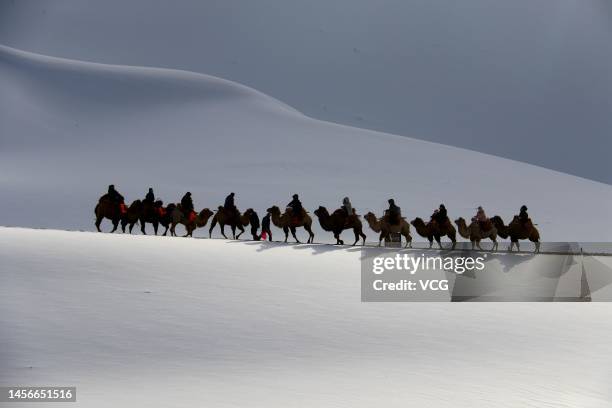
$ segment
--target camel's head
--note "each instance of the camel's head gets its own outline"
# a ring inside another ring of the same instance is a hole
[[[464,225],[465,223],[465,219],[463,217],[459,217],[459,218],[455,220],[455,223],[458,225]]]
[[[253,208],[249,208],[242,214],[247,217],[251,217],[251,216],[254,212]]]
[[[204,208],[204,209],[200,211],[199,216],[200,218],[207,219],[214,214],[210,209],[206,208]]]
[[[424,225],[425,224],[423,220],[419,217],[417,217],[409,223],[415,227],[419,227]]]
[[[268,214],[269,213],[273,215],[273,216],[277,216],[280,215],[280,210],[278,206],[273,206],[267,209]]]
[[[327,210],[324,206],[319,206],[314,212],[315,215],[318,217],[330,215],[329,214]]]
[[[364,217],[368,222],[376,222],[377,220],[377,218],[375,214],[371,212],[369,212],[365,214]]]

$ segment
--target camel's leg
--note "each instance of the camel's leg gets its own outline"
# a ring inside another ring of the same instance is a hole
[[[133,226],[134,228],[135,223],[130,223],[129,228],[129,233],[132,234]]]
[[[475,248],[475,241],[473,240],[471,240],[471,249],[474,250]]]
[[[287,243],[288,240],[289,228],[285,226],[284,228],[283,226],[283,230],[285,234],[285,238],[284,242]]]
[[[457,243],[455,234],[453,233],[454,234],[449,234],[449,238],[451,239],[452,243],[451,249],[454,250],[456,246],[456,242]]]
[[[366,236],[361,230],[360,235],[361,236],[363,243],[362,241],[362,246],[365,246],[366,238]]]
[[[520,252],[520,243],[517,239],[516,244],[517,252]]]
[[[534,254],[535,253],[539,253],[540,251],[540,243],[541,242],[538,241],[534,242],[535,246]]]
[[[228,239],[224,231],[225,225],[224,223],[219,223],[221,230],[222,236],[226,239]]]
[[[309,243],[313,243],[314,239],[314,234],[312,230],[310,225],[304,225],[305,230],[309,233],[309,238],[307,242]]]
[[[117,219],[112,221],[113,225],[113,230],[112,228],[111,233],[114,233],[117,229],[119,224],[119,220]]]
[[[406,242],[405,248],[411,248],[412,246],[412,238],[410,234],[409,233],[405,235],[404,235]]]
[[[435,238],[434,236],[435,240],[437,243],[440,249],[442,249],[441,241],[440,236],[435,236]]]
[[[290,227],[290,230],[293,237],[296,241],[297,243],[301,243],[298,239],[296,235],[296,228],[294,227]]]
[[[478,249],[482,251],[482,248],[480,244],[480,240],[478,240],[477,242],[476,240],[476,245]]]
[[[172,237],[176,237],[176,233],[175,229],[177,224],[173,221],[170,228],[171,235]]]
[[[145,235],[146,235],[146,234],[145,225],[146,227],[144,219],[140,219],[141,229],[142,234]]]
[[[169,228],[169,225],[166,225],[165,228],[165,230],[163,234],[161,235],[166,236]]]
[[[102,232],[100,228],[101,223],[102,221],[102,217],[96,216],[95,226],[96,226],[98,232]]]
[[[352,246],[355,246],[359,240],[360,232],[356,229],[354,229],[354,233],[355,239],[354,244],[353,242]]]
[[[496,251],[498,247],[498,243],[496,239],[491,239],[493,240],[493,244],[492,251]]]
[[[239,239],[241,235],[245,232],[244,227],[243,229],[242,225],[238,225],[238,230],[239,228],[240,232],[235,238],[235,239]],[[235,232],[235,229],[234,230]]]
[[[378,245],[379,247],[382,246],[382,242],[385,237],[385,233],[383,232],[381,232],[379,238],[379,243]]]
[[[127,224],[127,220],[123,219],[122,218],[120,225],[121,225],[121,229],[124,234],[125,232],[125,231]]]
[[[429,236],[431,237],[427,237],[429,242],[429,249],[431,249],[433,245],[433,237]]]
[[[210,228],[209,229],[209,238],[213,237],[212,236],[212,232],[217,223],[217,218],[215,217],[213,217]]]
[[[159,224],[157,221],[154,221],[153,224],[154,232],[156,236],[157,236]]]

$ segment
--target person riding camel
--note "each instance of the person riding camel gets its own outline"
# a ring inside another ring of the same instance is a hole
[[[348,197],[345,197],[342,202],[342,208],[345,212],[347,217],[353,215],[353,208],[351,203]]]
[[[292,216],[298,218],[302,216],[303,207],[298,195],[299,194],[295,194],[291,197],[293,198],[291,202],[287,204],[287,208],[291,208],[292,212]]]
[[[518,216],[520,222],[524,225],[526,225],[529,221],[529,216],[527,212],[528,208],[524,205],[522,205]]]
[[[395,204],[395,203],[394,199],[390,199],[388,200],[389,206],[387,212],[389,223],[389,224],[393,225],[397,225],[400,224],[401,218],[401,208]]]
[[[114,185],[110,184],[108,187],[107,197],[113,202],[117,204],[124,204],[124,197],[116,190]]]
[[[153,188],[149,188],[149,189],[145,197],[144,202],[145,203],[153,204],[155,201],[155,196],[153,190]]]
[[[106,193],[101,199],[104,199],[105,197],[112,203],[119,206],[120,212],[124,216],[127,212],[127,207],[125,203],[124,198],[115,188],[115,186],[111,184],[108,187],[107,195]]]
[[[444,204],[440,204],[439,208],[435,210],[431,217],[432,220],[437,222],[437,223],[440,227],[447,223],[448,219],[447,211],[445,206]]]
[[[190,192],[188,192],[182,197],[181,202],[181,207],[185,216],[187,216],[190,221],[194,218],[195,218],[195,214],[193,201]]]
[[[484,210],[482,206],[477,207],[477,212],[476,214],[473,218],[472,220],[478,223],[482,231],[488,231],[492,226],[492,225]]]

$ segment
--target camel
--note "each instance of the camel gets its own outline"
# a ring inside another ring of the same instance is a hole
[[[490,238],[493,242],[492,251],[496,251],[498,247],[497,236],[497,230],[493,224],[490,229],[486,231],[482,230],[479,223],[476,221],[472,221],[468,227],[464,218],[461,217],[454,221],[457,224],[459,233],[462,237],[471,241],[473,251],[476,247],[480,250],[482,250],[480,243],[481,239]]]
[[[99,199],[99,201],[95,208],[94,212],[96,217],[95,225],[98,231],[98,232],[102,232],[100,228],[101,223],[104,218],[111,220],[113,227],[111,233],[115,232],[117,229],[120,221],[122,217],[121,204],[114,202],[109,198],[105,195]]]
[[[209,218],[213,215],[213,212],[207,208],[205,208],[197,214],[194,220],[190,221],[188,217],[184,214],[180,205],[176,205],[173,210],[171,215],[172,219],[170,228],[171,236],[176,236],[175,228],[177,224],[184,224],[186,231],[185,237],[193,237],[193,232],[196,228],[200,228],[204,227],[207,223]],[[167,206],[170,208],[171,205]]]
[[[540,249],[540,237],[539,232],[530,219],[527,224],[523,224],[516,215],[507,227],[501,217],[496,215],[490,219],[498,231],[498,235],[505,239],[510,237],[511,243],[508,250],[511,252],[515,244],[518,252],[520,249],[519,240],[523,239],[527,239],[535,243],[535,248],[534,253],[538,253]]]
[[[302,213],[302,217],[296,217],[286,210],[285,214],[281,214],[280,208],[277,206],[272,206],[266,210],[271,214],[272,223],[277,227],[283,229],[285,236],[285,243],[287,242],[289,230],[291,232],[293,237],[297,243],[301,243],[296,236],[296,228],[300,227],[304,227],[309,234],[309,238],[307,243],[312,243],[314,239],[314,234],[311,227],[312,225],[312,219],[304,209]]]
[[[135,200],[127,209],[126,213],[122,215],[121,220],[121,228],[123,233],[127,232],[125,227],[129,225],[129,233],[131,234],[134,226],[139,220],[142,210],[142,200]]]
[[[446,222],[444,226],[440,227],[437,222],[430,222],[426,224],[421,218],[417,217],[411,223],[415,228],[419,235],[428,239],[430,245],[429,248],[432,248],[434,238],[442,250],[440,238],[443,236],[448,236],[452,243],[451,249],[455,249],[456,243],[456,231],[454,227],[450,222],[451,221]]]
[[[165,209],[161,205],[157,208],[158,214],[159,224],[166,228],[162,235],[166,236],[168,231],[172,224],[173,217],[173,213],[177,205],[171,202]]]
[[[362,245],[365,245],[366,235],[362,232],[362,225],[358,215],[354,213],[354,209],[352,215],[347,217],[346,212],[342,209],[337,209],[334,213],[330,215],[325,207],[321,206],[313,212],[318,217],[321,227],[326,231],[332,231],[337,241],[337,245],[344,245],[344,241],[339,238],[343,230],[352,228],[355,236],[355,242],[351,245],[355,246],[361,236],[363,241]]]
[[[250,216],[255,211],[251,208],[248,209],[241,215],[239,211],[231,212],[227,210],[222,206],[219,206],[217,211],[213,217],[209,231],[209,237],[212,237],[212,232],[217,223],[219,224],[222,234],[225,239],[228,239],[224,231],[225,226],[228,225],[231,227],[233,239],[238,239],[245,232],[244,227],[250,224]],[[236,236],[236,228],[240,229],[240,233]]]
[[[126,227],[129,223],[129,233],[131,234],[134,226],[136,222],[140,222],[141,232],[146,235],[145,227],[147,222],[153,224],[155,236],[157,235],[160,219],[158,210],[155,208],[154,204],[139,200],[135,200],[128,208],[126,213],[121,217],[121,227],[124,234]]]
[[[378,246],[381,246],[383,239],[388,239],[392,233],[399,233],[405,238],[406,242],[405,248],[412,248],[412,238],[410,232],[410,227],[407,221],[402,217],[399,225],[390,225],[386,217],[379,219],[372,212],[368,212],[364,217],[373,231],[377,233],[380,233]]]

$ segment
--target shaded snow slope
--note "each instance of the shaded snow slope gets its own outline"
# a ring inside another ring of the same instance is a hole
[[[310,0],[302,3],[283,0],[182,0],[173,2],[157,0],[109,0],[94,2],[78,0],[0,0],[0,44],[47,55],[114,64],[176,68],[216,75],[251,86],[286,102],[312,117],[457,146],[523,161],[612,184],[612,163],[607,159],[612,146],[611,96],[612,92],[612,43],[610,39],[611,3],[607,0],[515,0],[510,2],[483,0],[391,0],[382,2],[346,0]]]
[[[569,407],[600,408],[609,406],[611,324],[608,304],[528,304],[360,303],[359,250],[317,245],[288,246],[225,241],[116,236],[105,234],[0,228],[0,339],[0,384],[77,385],[78,403],[65,406],[102,407],[112,406],[183,407],[203,406],[226,407],[301,407],[393,407],[418,406],[439,408],[488,407]]]
[[[230,191],[236,191],[238,208],[252,207],[261,212],[272,204],[285,205],[293,193],[299,192],[306,207],[312,210],[319,205],[336,208],[346,194],[361,214],[369,210],[381,213],[388,197],[394,197],[407,217],[427,217],[442,201],[447,205],[451,218],[472,216],[478,204],[506,219],[527,203],[545,241],[562,240],[604,241],[612,239],[612,187],[529,165],[461,149],[314,120],[273,99],[248,88],[210,76],[163,69],[112,66],[73,61],[32,54],[0,46],[0,225],[93,229],[93,209],[98,197],[113,182],[129,201],[142,197],[150,185],[164,201],[178,201],[185,191],[192,190],[197,208],[216,208]]]

